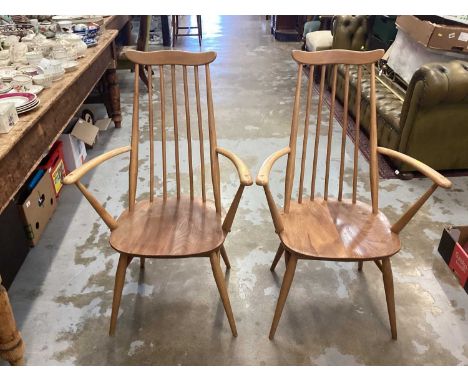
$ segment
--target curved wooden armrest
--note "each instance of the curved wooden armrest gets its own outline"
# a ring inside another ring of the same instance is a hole
[[[398,152],[394,150],[382,147],[377,148],[378,153],[388,156],[406,163],[413,167],[424,175],[431,179],[434,183],[443,188],[448,189],[452,187],[452,182],[438,172],[427,165],[405,154]]]
[[[287,154],[291,151],[290,147],[288,146],[274,153],[267,158],[262,165],[257,176],[256,181],[256,185],[263,186],[268,185],[269,181],[269,175],[272,167],[275,162],[281,157]]]
[[[73,184],[80,180],[86,173],[97,166],[105,161],[123,153],[127,152],[131,150],[130,146],[123,147],[117,148],[105,153],[98,156],[85,163],[81,166],[70,173],[63,179],[63,183],[68,185],[69,184]]]
[[[238,172],[239,177],[241,185],[245,186],[249,186],[253,184],[253,182],[248,168],[240,158],[229,150],[220,147],[216,147],[216,152],[224,156],[230,160],[235,166]]]

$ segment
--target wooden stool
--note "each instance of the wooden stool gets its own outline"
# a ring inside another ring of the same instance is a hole
[[[198,36],[199,44],[201,47],[202,33],[202,28],[201,15],[196,15],[197,21],[197,26],[190,26],[180,27],[179,24],[179,16],[177,15],[173,15],[172,18],[172,26],[173,32],[172,47],[176,46],[175,45],[175,42],[179,36]],[[195,28],[197,29],[197,33],[190,33],[191,28]],[[179,30],[188,30],[188,33],[179,34]]]
[[[24,365],[24,344],[20,333],[17,329],[16,324],[6,289],[1,284],[1,275],[0,277],[0,357],[4,359],[14,366]]]

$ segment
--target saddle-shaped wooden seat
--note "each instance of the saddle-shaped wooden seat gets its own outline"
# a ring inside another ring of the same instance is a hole
[[[192,200],[188,197],[182,196],[179,200],[175,198],[169,198],[165,201],[158,197],[151,203],[147,200],[136,203],[134,211],[125,210],[117,220],[118,226],[111,234],[109,243],[117,252],[147,257],[162,257],[169,258],[174,257],[205,256],[217,251],[223,243],[225,238],[222,228],[221,216],[217,214],[214,202],[208,201],[204,202],[200,199]]]
[[[400,248],[399,236],[391,231],[391,224],[383,213],[372,214],[372,206],[359,202],[354,203],[346,200],[339,201],[331,199],[327,201],[318,198],[312,201],[306,200],[300,204],[291,200],[289,214],[281,214],[283,221],[284,229],[280,234],[280,238],[286,250],[300,256],[323,260],[357,261],[382,259],[398,252]]]

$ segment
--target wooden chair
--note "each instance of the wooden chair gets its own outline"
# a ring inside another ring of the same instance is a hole
[[[198,36],[199,47],[201,45],[203,32],[202,31],[202,26],[201,15],[197,15],[196,18],[197,26],[179,26],[179,15],[172,15],[172,26],[173,32],[172,47],[174,47],[178,37],[191,36]],[[190,33],[192,29],[197,29],[197,33]],[[187,30],[187,33],[179,33],[179,30]]]
[[[437,187],[450,188],[452,183],[430,167],[404,154],[382,147],[377,147],[375,84],[375,71],[374,62],[382,57],[384,50],[364,52],[339,50],[316,52],[293,51],[292,56],[298,65],[298,73],[289,145],[266,159],[259,172],[256,183],[264,189],[276,232],[281,241],[271,268],[272,272],[281,257],[285,252],[286,268],[269,336],[273,340],[294,275],[298,260],[353,261],[358,262],[360,271],[364,261],[373,261],[382,272],[392,337],[397,338],[393,283],[390,258],[400,250],[399,232],[404,228]],[[354,106],[356,110],[356,126],[359,126],[362,68],[370,66],[370,98],[371,102],[370,155],[370,175],[371,205],[358,201],[357,196],[359,129],[356,129],[356,140],[353,158],[352,199],[343,199],[343,186],[345,155],[346,131],[348,123],[348,101],[350,65],[357,65],[357,95]],[[403,214],[399,220],[392,225],[378,208],[378,152],[410,164],[434,182],[427,192]],[[338,65],[344,65],[345,74],[344,105],[344,126],[339,138],[341,142],[338,190],[336,198],[330,196],[329,191],[330,166],[337,73]],[[316,196],[316,180],[325,78],[327,69],[331,71],[333,81],[327,139],[323,193],[321,197]],[[310,197],[304,197],[304,178],[313,84],[313,72],[316,65],[322,65],[321,69],[314,148],[312,155]],[[292,199],[301,96],[303,65],[309,65],[309,71],[298,192],[297,200]],[[279,211],[272,196],[269,186],[269,173],[276,160],[288,154],[285,183],[284,211]]]
[[[231,266],[223,245],[226,236],[229,232],[245,186],[253,184],[247,167],[235,154],[217,145],[209,64],[215,60],[216,52],[191,53],[179,51],[168,51],[148,52],[128,51],[127,56],[135,65],[133,116],[131,146],[114,149],[91,160],[68,175],[64,180],[64,184],[75,184],[81,191],[111,230],[110,244],[120,255],[116,276],[110,327],[110,335],[114,335],[126,269],[134,257],[139,257],[143,268],[145,258],[162,259],[174,259],[192,257],[209,257],[214,277],[226,312],[233,336],[237,336],[236,327],[220,263],[220,253],[228,269]],[[152,65],[159,66],[159,75],[161,134],[162,191],[155,196],[155,185],[154,114],[153,107],[149,107],[150,181],[149,199],[136,202],[136,193],[138,174],[139,108],[139,71],[141,65],[145,66],[149,81],[148,103],[153,106],[153,92]],[[130,151],[129,182],[129,207],[115,220],[79,181],[82,176],[101,163],[115,156]],[[181,67],[183,74],[183,94],[185,102],[185,113],[190,191],[190,195],[182,195],[179,150],[179,130],[177,105],[176,67]],[[163,69],[170,66],[174,130],[176,195],[171,197],[168,193],[166,119],[166,81]],[[240,180],[239,188],[225,217],[222,222],[219,154],[229,159],[236,167]],[[195,195],[189,88],[187,74],[189,69],[193,69],[196,104],[201,172],[201,195]],[[203,120],[200,92],[199,67],[204,67],[206,86],[206,100],[208,119],[208,130],[211,173],[214,201],[208,199],[205,184],[205,172]]]

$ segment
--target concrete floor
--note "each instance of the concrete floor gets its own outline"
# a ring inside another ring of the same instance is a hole
[[[358,274],[356,263],[299,262],[294,282],[274,341],[267,339],[285,264],[280,263],[275,274],[268,271],[278,244],[262,189],[256,185],[246,189],[231,234],[227,237],[226,246],[233,268],[225,274],[239,334],[238,338],[232,337],[207,259],[148,261],[143,273],[136,262],[132,263],[127,272],[116,336],[111,339],[108,332],[114,277],[118,256],[108,245],[108,230],[74,186],[65,188],[54,216],[37,247],[31,251],[9,292],[18,324],[26,344],[26,362],[30,365],[330,365],[468,365],[468,298],[436,250],[444,226],[466,224],[468,178],[452,178],[454,186],[450,191],[438,190],[402,234],[402,250],[393,260],[399,340],[391,341],[381,274],[373,264],[364,265],[364,272]],[[300,49],[300,44],[277,42],[272,37],[263,16],[249,17],[204,17],[203,50],[217,50],[218,58],[212,65],[213,92],[219,144],[236,152],[247,164],[255,176],[262,162],[270,153],[287,145],[297,68],[290,56],[291,49]],[[106,163],[87,176],[85,182],[112,214],[118,215],[126,205],[128,182],[128,156],[124,155]],[[431,183],[422,178],[409,181],[385,180],[380,182],[380,207],[393,222]],[[124,128],[103,132],[90,157],[129,143],[131,122],[132,74],[120,72]],[[233,167],[221,158],[223,206],[227,208],[237,188],[237,176]],[[142,198],[148,190],[148,140],[142,135],[139,194]],[[282,203],[285,161],[281,160],[273,170],[271,184],[274,196]],[[360,193],[362,201],[369,201],[368,165],[361,156]],[[199,48],[195,38],[182,38],[178,47],[195,51]],[[348,140],[347,153],[352,156],[352,142]],[[335,122],[335,137],[341,128]],[[147,107],[144,93],[140,104]]]

